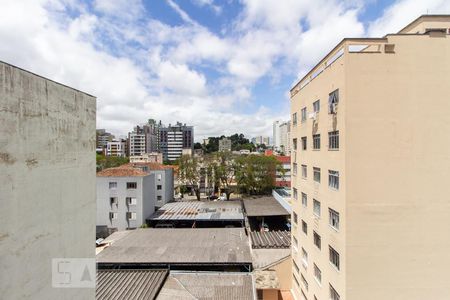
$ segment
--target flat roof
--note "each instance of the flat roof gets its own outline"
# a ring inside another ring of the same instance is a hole
[[[248,217],[265,216],[287,216],[291,214],[272,196],[265,196],[262,197],[247,198],[243,200],[245,211]]]
[[[268,268],[278,264],[283,261],[291,257],[291,249],[252,249],[253,266],[255,270],[261,269],[264,270]]]
[[[245,300],[252,300],[256,299],[253,275],[246,273],[204,272],[171,272],[159,294],[156,300],[171,300],[176,299],[180,300],[205,299],[222,299]]]
[[[291,244],[291,231],[270,231],[266,232],[252,231],[250,234],[251,241],[253,249],[257,249],[284,248],[290,248]]]
[[[250,252],[250,245],[249,240],[243,228],[160,228],[149,228],[147,229],[141,229],[131,230],[102,251],[96,257],[98,263],[125,264],[236,264],[250,264],[252,260]]]
[[[208,221],[240,220],[244,220],[242,205],[240,201],[212,201],[208,202],[192,201],[190,202],[172,202],[164,205],[152,215],[149,219],[154,221],[163,220],[185,220]]]
[[[154,299],[162,287],[168,275],[168,270],[146,269],[101,269],[97,270],[96,283],[96,300],[118,300],[127,299],[131,300],[138,299]]]

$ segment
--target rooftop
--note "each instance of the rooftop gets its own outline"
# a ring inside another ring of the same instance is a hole
[[[291,214],[272,196],[265,196],[263,197],[259,197],[247,198],[243,200],[246,213],[248,217],[263,216],[287,216]]]
[[[222,201],[206,202],[192,201],[190,202],[172,202],[164,205],[149,218],[151,220],[242,220],[244,219],[241,201]]]
[[[164,283],[168,275],[168,270],[142,269],[131,270],[121,269],[104,270],[100,269],[97,271],[96,284],[96,299],[99,300],[116,300],[127,299],[131,300],[138,299],[154,299],[157,295]]]
[[[172,167],[158,163],[154,162],[135,162],[133,163],[129,163],[121,166],[119,167],[130,168],[142,168],[147,167],[149,171],[150,170],[162,170],[173,169]]]
[[[148,173],[141,170],[132,168],[128,168],[120,166],[120,167],[111,168],[105,169],[97,173],[97,177],[134,177],[145,176],[149,175]]]
[[[175,229],[165,228],[151,229],[138,229],[129,231],[97,255],[97,263],[128,264],[233,264],[250,264],[252,260],[250,252],[250,247],[248,238],[243,228],[179,228]]]
[[[175,299],[182,300],[202,299],[206,300],[213,299],[252,300],[256,299],[253,278],[251,274],[242,273],[196,272],[189,273],[185,272],[171,272],[156,300],[171,300]]]
[[[291,232],[287,231],[271,231],[265,232],[251,231],[250,236],[253,249],[268,248],[290,248],[291,244]]]
[[[278,264],[283,261],[287,259],[291,256],[291,249],[252,249],[253,266],[255,270],[261,269],[263,270]]]

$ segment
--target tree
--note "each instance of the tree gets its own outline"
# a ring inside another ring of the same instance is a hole
[[[200,164],[198,159],[192,156],[188,155],[183,155],[178,159],[179,169],[179,178],[181,182],[185,185],[189,186],[193,189],[198,200],[200,200],[200,183],[201,171]]]
[[[97,172],[107,168],[117,167],[121,165],[125,164],[129,162],[129,158],[128,157],[124,157],[106,156],[99,154],[97,154],[96,157]]]
[[[237,157],[230,152],[226,151],[224,152],[217,152],[215,160],[215,175],[219,182],[221,188],[226,195],[227,200],[229,200],[231,195],[234,191],[234,187],[233,183],[235,182],[236,166],[235,158]]]
[[[269,194],[275,185],[275,180],[276,172],[282,169],[281,163],[271,156],[251,155],[246,156],[241,156],[236,159],[236,180],[241,191],[243,193],[251,195]]]

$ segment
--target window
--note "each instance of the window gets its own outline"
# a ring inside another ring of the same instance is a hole
[[[293,163],[293,175],[297,175],[297,163]]]
[[[298,222],[298,216],[294,211],[293,214],[293,220],[296,225]]]
[[[337,89],[329,94],[328,106],[329,108],[328,110],[329,114],[333,114],[337,113],[337,107],[339,100],[339,90]]]
[[[308,290],[308,287],[309,289],[308,283],[302,273],[301,275],[301,280],[304,285],[306,290]]]
[[[320,283],[321,283],[321,278],[322,280],[321,274],[321,270],[316,266],[318,265],[314,264],[314,276],[316,280]]]
[[[330,208],[329,209],[329,222],[330,226],[337,230],[339,230],[339,213],[334,210]]]
[[[336,290],[335,290],[331,284],[330,285],[330,300],[340,300],[340,297]]]
[[[308,264],[308,254],[304,248],[302,248],[302,263],[305,268],[307,268]]]
[[[302,220],[302,230],[307,236],[307,223]]]
[[[117,187],[117,182],[109,182],[109,189],[116,189]]]
[[[313,212],[315,216],[320,217],[321,215],[321,204],[318,200],[314,199],[313,200]]]
[[[299,282],[296,277],[294,273],[293,276],[295,282],[298,287],[300,286]]]
[[[113,220],[117,219],[118,215],[118,213],[116,212],[110,212],[109,215],[110,220]]]
[[[128,205],[136,205],[137,201],[137,200],[136,198],[128,197],[126,199]]]
[[[295,113],[292,115],[292,119],[293,125],[297,125],[297,113]]]
[[[157,180],[160,181],[162,180],[162,174],[157,174]]]
[[[313,232],[314,245],[320,250],[321,248],[321,236],[314,231]]]
[[[299,268],[294,258],[293,260],[293,264],[295,269],[297,273],[299,272]]]
[[[321,177],[321,172],[320,168],[314,167],[313,168],[313,180],[318,183],[320,183]]]
[[[332,264],[339,270],[340,270],[340,262],[339,253],[334,249],[330,246],[329,247],[329,259]]]
[[[158,195],[157,198],[158,201],[162,200],[162,196],[160,195]]]
[[[296,150],[297,150],[297,138],[294,138],[293,141],[293,149]]]
[[[162,185],[157,185],[157,190],[162,190]]]
[[[126,186],[128,190],[129,189],[136,189],[137,187],[137,182],[127,182]]]
[[[314,135],[313,136],[313,150],[320,150],[320,134],[316,134]]]
[[[301,195],[302,193],[302,203],[303,207],[305,207],[306,209],[307,205],[307,194],[306,194],[302,192]]]
[[[297,250],[298,248],[298,241],[296,237],[294,236],[293,235],[294,249]]]
[[[307,150],[307,139],[306,137],[302,137],[301,139],[302,145],[302,150]]]
[[[307,166],[305,165],[301,165],[302,174],[302,178],[305,178],[306,180],[307,176]]]
[[[313,105],[313,110],[316,114],[317,113],[320,111],[320,100],[318,100],[314,102]]]
[[[127,212],[127,219],[132,220],[136,220],[136,212]]]
[[[329,150],[338,150],[339,148],[339,131],[333,131],[328,133],[329,141]]]
[[[307,115],[306,117],[307,110],[306,112],[306,107],[305,107],[301,109],[301,121],[302,123],[306,121]]]
[[[303,299],[300,300],[308,300],[303,290],[301,288],[301,291]]]
[[[110,204],[111,206],[115,204],[116,205],[118,205],[118,198],[116,197],[111,197],[110,200]]]
[[[296,188],[293,188],[293,198],[296,200],[298,200],[298,192]]]
[[[329,186],[330,188],[338,190],[339,188],[339,171],[329,170]]]

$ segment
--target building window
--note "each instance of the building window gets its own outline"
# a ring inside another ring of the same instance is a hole
[[[330,285],[330,300],[340,300],[340,297],[336,290],[335,290],[331,284]]]
[[[329,114],[336,114],[337,112],[337,106],[339,102],[339,90],[337,89],[329,94],[328,106],[329,108],[328,110]]]
[[[117,187],[117,182],[109,182],[109,189],[116,189]]]
[[[298,246],[298,241],[296,237],[294,236],[293,235],[294,248],[297,252]]]
[[[126,199],[128,205],[136,205],[137,201],[137,200],[136,198],[128,197]]]
[[[316,134],[314,135],[313,136],[313,150],[320,150],[320,134]]]
[[[339,188],[339,171],[329,170],[329,186],[330,188],[338,190]]]
[[[293,214],[293,220],[296,225],[298,222],[298,216],[294,211]]]
[[[297,125],[297,113],[295,113],[292,115],[292,119],[293,125]]]
[[[305,165],[301,165],[302,174],[302,178],[306,179],[307,177],[307,166]]]
[[[302,220],[302,230],[307,236],[307,223],[306,222]]]
[[[116,212],[110,212],[109,215],[110,220],[113,220],[117,219],[118,215],[118,213]]]
[[[118,198],[116,197],[110,197],[110,203],[111,207],[113,205],[118,205]]]
[[[332,264],[339,270],[340,270],[340,259],[339,254],[335,249],[330,246],[329,247],[329,259]]]
[[[302,248],[302,263],[305,268],[309,267],[308,266],[308,254],[304,248]]]
[[[314,231],[313,232],[314,245],[320,250],[321,250],[321,236]]]
[[[137,182],[127,182],[126,184],[126,188],[129,189],[136,189],[137,187]]]
[[[293,163],[293,175],[297,175],[297,163]]]
[[[313,102],[313,110],[316,114],[317,113],[320,111],[320,100],[316,100],[318,101]]]
[[[136,212],[127,212],[127,219],[130,220],[136,220]]]
[[[301,121],[302,123],[306,121],[307,115],[306,117],[307,110],[306,112],[306,107],[305,107],[301,109]]]
[[[330,208],[329,209],[329,222],[330,226],[337,230],[339,230],[339,213],[334,210]]]
[[[301,290],[301,291],[303,299],[300,300],[308,300],[306,296],[306,295],[302,289]]]
[[[295,275],[294,273],[293,276],[295,282],[298,287],[300,287],[299,281],[298,280]]]
[[[316,266],[318,265],[314,264],[314,276],[316,280],[320,283],[321,283],[321,278],[322,280],[321,274],[321,270]]]
[[[157,190],[162,190],[162,185],[157,185]]]
[[[298,190],[295,188],[293,188],[293,198],[296,200],[298,200]]]
[[[302,193],[302,204],[305,209],[307,206],[307,194],[306,194],[302,192],[301,195]]]
[[[158,201],[161,201],[162,200],[162,196],[160,195],[158,195],[157,198]]]
[[[321,215],[321,204],[318,200],[314,199],[313,200],[313,212],[315,216],[320,217]]]
[[[297,150],[297,138],[294,138],[293,141],[293,150]]]
[[[315,182],[320,183],[321,177],[321,169],[316,167],[313,167],[313,178]]]
[[[338,150],[339,148],[339,131],[333,131],[328,133],[329,141],[329,150]]]
[[[304,274],[300,274],[301,276],[301,280],[303,284],[304,285],[306,290],[308,291],[309,288],[308,283],[303,275]]]
[[[301,139],[302,145],[302,150],[307,150],[307,139],[306,137],[302,137]]]
[[[162,174],[157,174],[157,180],[160,181],[162,180]]]
[[[300,271],[298,266],[294,258],[293,261],[294,269],[295,269],[298,274],[299,272]]]

